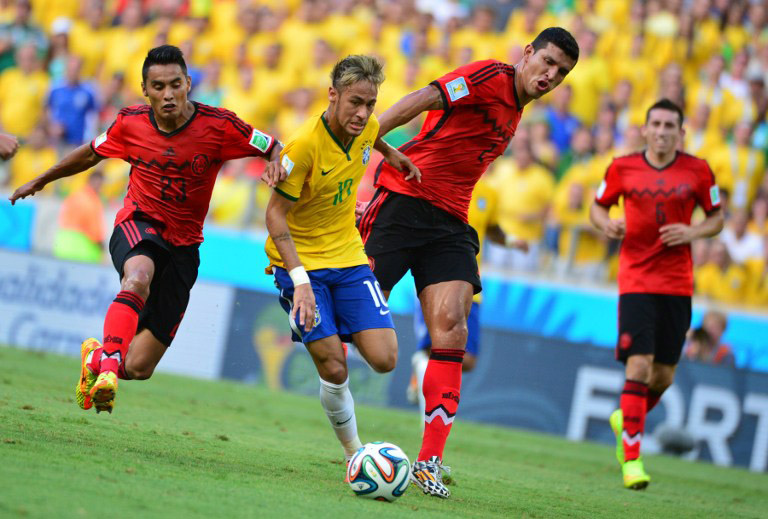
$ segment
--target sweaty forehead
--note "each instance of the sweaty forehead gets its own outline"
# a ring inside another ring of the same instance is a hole
[[[179,78],[184,78],[184,74],[180,65],[173,63],[175,64],[158,64],[150,66],[147,72],[147,82],[171,82]]]

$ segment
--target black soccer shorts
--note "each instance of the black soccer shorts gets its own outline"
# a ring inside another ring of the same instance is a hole
[[[628,293],[619,295],[619,336],[616,348],[616,358],[625,363],[629,356],[637,354],[654,354],[654,362],[671,365],[676,365],[679,361],[687,332],[691,322],[692,305],[690,296],[640,293]]]
[[[109,248],[113,263],[122,280],[123,274],[123,266],[128,259],[137,255],[149,256],[155,264],[155,271],[150,287],[150,294],[140,315],[137,330],[148,329],[161,342],[167,346],[173,341],[188,304],[191,290],[197,278],[199,263],[199,244],[184,246],[174,246],[161,237],[156,224],[141,219],[133,219],[121,223],[116,226],[110,239]]]
[[[461,280],[471,283],[475,294],[481,291],[481,284],[476,257],[479,250],[479,240],[476,232],[471,226],[445,211],[424,200],[379,188],[360,220],[359,227],[372,270],[384,291],[390,291],[410,268],[418,294],[428,285],[446,281]]]

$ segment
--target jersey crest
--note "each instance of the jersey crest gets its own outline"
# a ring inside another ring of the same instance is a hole
[[[469,95],[469,90],[465,79],[463,76],[455,79],[447,83],[446,84],[446,89],[449,95],[451,101],[454,102],[459,99],[468,95]]]

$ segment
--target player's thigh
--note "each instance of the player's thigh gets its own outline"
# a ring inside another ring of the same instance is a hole
[[[160,341],[149,329],[143,329],[136,335],[131,343],[130,348],[125,360],[125,368],[129,377],[133,379],[146,379],[150,378],[161,359],[167,350],[167,346]]]
[[[274,270],[275,282],[279,292],[279,298],[282,308],[286,311],[288,324],[292,332],[292,341],[306,344],[325,338],[338,335],[339,331],[336,322],[336,315],[330,290],[326,282],[328,276],[332,274],[331,269],[322,269],[309,271],[308,273],[316,304],[313,325],[309,332],[305,332],[305,327],[300,324],[300,316],[298,312],[292,320],[290,315],[293,308],[293,301],[294,289],[292,280],[285,269],[276,266]]]
[[[471,307],[473,292],[473,287],[469,282],[454,280],[431,284],[427,286],[420,292],[419,297],[427,326],[432,342],[432,348],[465,348],[468,333],[467,320]]]
[[[191,290],[197,278],[199,265],[199,251],[198,246],[173,247],[164,269],[155,275],[148,300],[140,317],[138,329],[148,329],[163,345],[170,346],[173,341],[188,306]]]
[[[170,247],[149,222],[138,220],[128,220],[117,225],[113,230],[109,244],[109,251],[114,266],[120,276],[121,280],[125,277],[127,261],[136,256],[144,256],[153,261],[155,273],[162,270],[167,262]],[[137,261],[131,261],[128,267],[132,270]]]
[[[656,298],[658,311],[657,316],[657,323],[655,333],[655,341],[656,345],[655,362],[667,365],[676,365],[679,361],[685,341],[686,334],[690,327],[692,310],[691,298],[687,296],[667,295],[657,295]]]
[[[411,269],[415,282],[417,293],[421,299],[421,292],[428,286],[446,282],[461,281],[471,284],[471,293],[478,293],[482,290],[476,255],[479,250],[476,232],[467,225],[462,232],[458,232],[452,235],[445,235],[415,250]]]
[[[653,294],[635,293],[620,294],[618,309],[619,333],[616,348],[616,359],[626,363],[628,358],[634,355],[653,355],[655,350],[655,334],[657,309]]]
[[[397,362],[398,343],[394,328],[375,328],[371,329],[366,329],[352,334],[352,340],[363,357],[374,370],[381,373],[392,371],[395,367]]]
[[[343,347],[340,339],[338,335],[333,335],[306,342],[305,345],[315,365],[319,375],[323,380],[335,384],[341,384],[347,379],[348,375],[346,360]]]

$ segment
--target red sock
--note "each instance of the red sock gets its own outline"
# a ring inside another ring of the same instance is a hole
[[[91,373],[98,374],[100,373],[101,358],[103,350],[103,347],[100,347],[94,350],[93,350],[90,361],[88,361],[87,366]]]
[[[629,461],[637,459],[640,455],[640,447],[644,429],[646,410],[646,402],[648,395],[648,385],[639,381],[626,380],[620,399],[620,405],[623,415],[623,430],[622,435],[625,457],[625,461]]]
[[[662,395],[662,394],[648,388],[648,393],[646,403],[646,414],[650,413],[650,412],[658,403]]]
[[[421,461],[429,460],[433,456],[437,456],[442,460],[444,447],[452,425],[459,404],[464,350],[460,349],[436,349],[432,348],[423,381],[423,391],[426,403],[425,424],[422,446],[417,459]]]
[[[105,317],[104,330],[103,352],[101,358],[100,372],[109,371],[118,374],[120,366],[124,360],[131,342],[136,333],[140,313],[144,306],[144,299],[133,292],[124,290],[120,292],[111,304]]]

